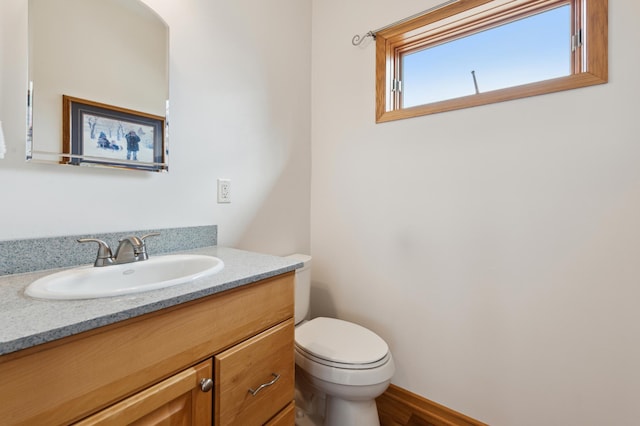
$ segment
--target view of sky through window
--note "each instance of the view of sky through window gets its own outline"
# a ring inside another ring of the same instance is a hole
[[[479,93],[570,75],[571,71],[571,12],[569,4],[509,23],[455,40],[404,55],[401,62],[402,76],[402,102],[404,108],[469,95],[476,94],[472,72],[474,71]]]

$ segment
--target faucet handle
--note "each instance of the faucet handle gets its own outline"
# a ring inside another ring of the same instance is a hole
[[[146,251],[146,242],[145,240],[149,237],[158,236],[161,234],[158,232],[152,232],[142,236],[139,238],[142,245],[142,249],[145,253],[145,259],[147,258]]]
[[[146,247],[146,243],[145,239],[149,237],[161,235],[160,234],[159,232],[151,232],[151,233],[144,235],[143,236],[139,238],[141,244],[140,247],[140,253],[138,254],[139,260],[146,260],[148,259],[148,255]]]
[[[145,239],[149,237],[162,235],[158,232],[152,232],[150,233],[145,235],[141,237],[140,236],[140,240],[144,242]]]
[[[81,238],[76,241],[80,243],[94,242],[98,243],[98,250],[96,259],[93,266],[99,267],[108,265],[113,264],[112,252],[108,244],[102,240],[91,238]]]

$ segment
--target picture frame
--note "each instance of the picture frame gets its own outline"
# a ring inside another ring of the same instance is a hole
[[[63,153],[70,156],[63,156],[62,163],[73,165],[116,167],[137,170],[160,172],[169,170],[166,161],[167,150],[165,144],[165,121],[164,117],[74,97],[63,95]]]

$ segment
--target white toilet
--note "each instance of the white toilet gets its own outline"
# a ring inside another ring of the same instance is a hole
[[[385,391],[395,370],[393,359],[386,342],[370,330],[356,324],[341,320],[321,317],[307,320],[310,297],[310,274],[311,256],[296,254],[288,257],[304,263],[304,267],[296,270],[295,283],[295,320],[296,408],[296,426],[380,426],[375,399]]]

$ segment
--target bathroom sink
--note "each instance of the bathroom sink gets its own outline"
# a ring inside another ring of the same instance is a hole
[[[132,294],[188,283],[199,278],[217,273],[225,267],[221,259],[210,256],[185,254],[152,257],[147,260],[130,263],[100,267],[84,266],[62,271],[45,276],[31,283],[25,290],[26,295],[37,298],[50,299],[89,299]]]

